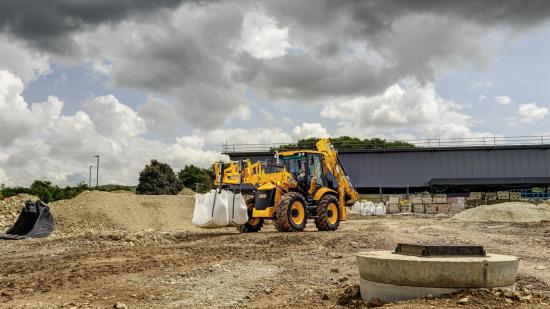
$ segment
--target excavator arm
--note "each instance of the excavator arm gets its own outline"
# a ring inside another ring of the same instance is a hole
[[[336,151],[328,138],[321,138],[316,144],[317,150],[323,153],[326,161],[325,165],[330,172],[334,175],[338,183],[338,187],[340,200],[340,205],[351,205],[357,201],[359,196],[358,192],[354,188],[350,180],[345,171]]]

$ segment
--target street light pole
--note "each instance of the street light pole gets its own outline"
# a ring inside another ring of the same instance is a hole
[[[92,168],[95,167],[91,164],[90,163],[89,170],[89,184],[88,188],[91,188],[92,172]]]
[[[93,156],[97,158],[96,169],[96,189],[98,188],[99,180],[99,157],[101,156],[97,155],[95,156]]]

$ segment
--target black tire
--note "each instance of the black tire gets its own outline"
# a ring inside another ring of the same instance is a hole
[[[307,222],[307,204],[305,198],[299,192],[288,192],[280,199],[276,216],[274,223],[275,226],[278,231],[286,232],[297,231],[303,231]],[[301,204],[301,207],[298,205]]]
[[[317,218],[315,220],[315,225],[319,231],[335,231],[338,227],[341,219],[340,216],[340,209],[339,205],[338,200],[334,195],[329,194],[322,197],[316,209]]]
[[[253,218],[252,216],[254,205],[254,196],[251,196],[246,198],[247,209],[248,213],[249,221],[242,225],[237,227],[237,230],[242,233],[248,233],[259,232],[261,229],[264,223],[264,218]]]

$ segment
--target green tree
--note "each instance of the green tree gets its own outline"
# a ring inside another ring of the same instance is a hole
[[[178,172],[178,177],[183,185],[189,188],[195,189],[195,184],[199,183],[203,184],[207,187],[205,188],[209,188],[213,182],[214,176],[214,172],[212,168],[207,169],[205,168],[198,167],[194,165],[186,165],[183,169]]]
[[[152,160],[150,164],[145,166],[145,168],[140,172],[139,181],[136,191],[139,194],[161,195],[164,194],[176,194],[181,191],[183,187],[181,182],[168,164]]]
[[[388,141],[378,138],[366,139],[362,139],[346,136],[339,137],[329,138],[336,149],[360,149],[364,150],[369,149],[392,149],[399,148],[404,149],[415,148],[415,145],[406,142],[398,141]],[[288,144],[282,145],[272,150],[280,151],[299,149],[315,149],[315,144],[320,138],[308,138],[306,139],[302,139],[294,144]]]

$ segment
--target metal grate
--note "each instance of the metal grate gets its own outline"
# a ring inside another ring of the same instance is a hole
[[[462,244],[446,245],[437,245],[415,244],[406,244],[398,243],[395,252],[397,254],[419,256],[446,256],[450,257],[457,256],[487,256],[483,246],[477,245],[466,245]]]

